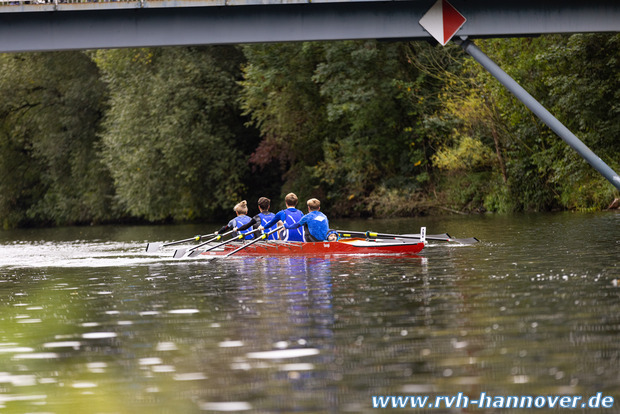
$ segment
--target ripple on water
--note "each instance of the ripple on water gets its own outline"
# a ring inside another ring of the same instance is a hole
[[[268,351],[256,352],[251,352],[246,354],[246,357],[252,359],[284,359],[297,358],[315,355],[319,354],[319,350],[314,348],[302,348],[298,349],[289,349]]]
[[[117,337],[117,333],[113,332],[88,332],[90,333],[86,333],[82,334],[82,338],[87,339],[106,339],[113,338]]]
[[[217,411],[224,412],[234,412],[251,410],[252,406],[247,402],[205,402],[200,404],[199,406],[201,410]]]
[[[573,394],[603,386],[605,391],[618,388],[620,306],[618,300],[618,245],[601,242],[617,239],[617,223],[568,232],[575,223],[560,224],[552,235],[541,220],[526,234],[499,227],[454,231],[459,236],[475,235],[490,241],[471,247],[430,244],[421,259],[337,258],[325,259],[253,258],[209,263],[172,260],[166,252],[146,256],[143,244],[90,241],[0,244],[0,271],[10,267],[0,285],[10,296],[3,309],[0,363],[24,370],[0,374],[0,409],[13,399],[35,398],[24,404],[67,403],[53,399],[92,394],[117,400],[120,392],[140,396],[135,413],[151,412],[156,399],[164,412],[187,406],[211,412],[275,411],[282,412],[368,411],[368,395],[451,393],[464,388],[490,392],[531,393],[544,389],[557,394]],[[565,244],[578,236],[579,242],[575,249],[554,245],[556,239]],[[443,218],[439,231],[453,231]],[[530,227],[527,221],[513,228]],[[37,411],[28,406],[20,412]]]

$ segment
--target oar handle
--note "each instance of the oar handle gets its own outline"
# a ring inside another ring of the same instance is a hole
[[[337,233],[342,237],[350,237],[348,238],[355,237],[367,237],[365,232],[350,231],[342,230],[337,230]]]
[[[218,235],[215,237],[200,244],[188,250],[190,252],[195,250],[201,247],[214,241],[218,241],[223,237],[233,232],[235,230],[231,230],[227,232],[222,234],[213,233]]]
[[[161,246],[165,247],[180,244],[192,241],[199,241],[202,239],[216,234],[215,231],[214,233],[203,235],[197,235],[191,238],[186,239],[172,242],[166,243]]]
[[[188,249],[176,249],[173,255],[173,258],[179,258],[184,257],[187,252],[191,255],[198,249],[203,246],[214,241],[219,241],[222,237],[227,235],[233,232],[235,230],[230,230],[229,232],[222,234],[220,234],[214,233],[218,235],[217,236],[198,245],[192,248]],[[213,247],[219,247],[219,245],[218,245]],[[232,239],[228,241],[231,241],[235,239]]]
[[[203,251],[209,251],[236,240],[244,239],[243,238],[245,235],[240,234],[238,235],[233,237],[216,245],[212,246],[205,250]],[[232,230],[219,236],[217,239],[218,241],[222,237],[229,234],[233,232],[235,230]],[[196,248],[195,248],[191,250],[196,250]]]
[[[219,241],[223,237],[234,232],[239,232],[245,230],[257,222],[253,218],[250,222],[235,230],[234,228],[231,230],[225,233],[217,235],[217,237],[206,242],[196,246],[188,251],[190,252],[196,250],[201,247],[213,241]],[[260,230],[258,228],[247,233],[239,234],[231,239],[230,238],[227,242],[235,240],[242,239],[249,234],[251,234]],[[222,244],[215,246],[204,251],[208,251],[220,246]]]
[[[202,251],[195,250],[198,246],[190,251],[188,257],[194,257],[202,253],[210,251],[227,244],[234,241],[244,239],[247,235],[261,230],[257,229],[250,232],[242,234],[241,233],[235,236],[228,240],[222,242],[216,245],[210,247]],[[186,252],[182,252],[182,254],[175,253],[174,259],[183,256]],[[231,230],[231,232],[233,231],[235,230]],[[224,233],[227,234],[229,233]]]

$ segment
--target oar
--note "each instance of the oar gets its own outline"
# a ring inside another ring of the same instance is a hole
[[[206,244],[215,240],[210,240],[195,247],[189,249],[188,257],[192,257],[197,256],[202,253],[215,249],[228,243],[235,240],[240,240],[244,238],[248,235],[258,231],[258,229],[250,231],[246,233],[242,234],[240,233],[256,224],[256,220],[252,219],[250,221],[237,229],[233,229],[228,232],[223,234],[216,238],[218,240],[227,235],[235,231],[239,232],[238,236],[233,237],[233,238],[204,250],[197,250]],[[178,254],[175,252],[174,259],[185,256],[185,252],[184,251]]]
[[[338,234],[342,237],[364,237],[364,238],[368,237],[368,232],[358,232],[354,231],[338,230]],[[446,240],[451,238],[450,234],[444,233],[442,234],[430,235],[426,235],[426,239],[432,238],[434,240]],[[422,238],[420,234],[406,234],[404,235],[398,235],[398,237],[413,238],[418,239]]]
[[[179,249],[175,250],[175,252],[173,256],[173,258],[178,258],[183,257],[186,253],[188,250],[190,253],[203,246],[214,241],[218,241],[219,240],[223,237],[233,232],[235,230],[230,230],[230,231],[222,234],[218,234],[217,236],[198,245],[189,249]]]
[[[250,232],[242,234],[238,234],[238,235],[230,239],[208,248],[204,250],[198,250],[195,248],[189,250],[191,250],[187,257],[194,257],[222,246],[234,241],[243,239],[249,234],[260,231],[258,228]],[[185,256],[186,251],[179,248],[179,251],[175,251],[173,258],[179,258]],[[229,232],[224,234],[231,233]],[[231,232],[235,230],[233,229]]]
[[[396,234],[389,234],[370,232],[371,231],[364,232],[344,231],[337,231],[343,237],[365,237],[369,238],[374,237],[374,238],[401,239],[420,239],[421,235],[411,234],[402,235]],[[458,239],[459,238],[452,238],[449,234],[445,233],[444,234],[430,235],[426,235],[426,240],[455,242],[462,244],[473,244],[480,241],[475,237]]]
[[[191,238],[175,241],[167,243],[147,243],[146,252],[151,253],[158,251],[160,248],[175,245],[189,242],[194,241],[199,241],[204,238],[217,234],[215,231],[214,233],[200,236],[200,235],[195,236]]]
[[[277,228],[268,232],[269,233],[264,233],[260,236],[253,240],[249,243],[245,244],[244,245],[225,255],[224,257],[228,257],[234,254],[239,251],[244,249],[257,242],[265,239],[270,235],[280,230],[284,229],[284,226],[281,226]]]
[[[243,234],[241,234],[241,233],[234,237],[234,238],[215,246],[213,246],[203,251],[194,250],[187,256],[192,257],[193,257],[203,253],[209,251],[226,244],[231,241],[240,240],[242,240],[247,236],[254,233],[262,231],[259,229],[255,229],[251,231]],[[245,225],[236,230],[241,231],[246,229],[251,226]],[[256,241],[254,239],[254,241],[252,243]]]
[[[444,235],[426,235],[426,240],[445,241],[454,242],[462,244],[473,244],[479,242],[478,238],[473,237],[469,238],[452,238],[446,234]],[[376,233],[368,231],[366,233],[367,237],[384,238],[394,238],[415,239],[419,239],[421,235],[406,235],[390,234]]]

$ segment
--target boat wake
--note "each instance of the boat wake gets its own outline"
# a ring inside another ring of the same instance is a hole
[[[145,265],[167,261],[172,261],[170,254],[146,254],[144,247],[145,243],[97,242],[73,241],[69,242],[40,242],[36,243],[22,242],[0,245],[0,268],[10,268],[75,267],[113,267],[139,265]]]

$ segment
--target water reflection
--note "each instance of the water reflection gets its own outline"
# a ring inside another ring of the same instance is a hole
[[[270,412],[371,412],[371,395],[449,394],[570,395],[616,394],[620,383],[620,291],[609,282],[620,276],[617,265],[619,216],[553,216],[553,221],[531,218],[493,223],[483,216],[461,226],[477,228],[476,233],[460,230],[460,236],[476,235],[485,241],[476,247],[431,244],[420,257],[252,258],[235,257],[217,261],[173,261],[163,254],[160,259],[142,257],[143,242],[129,242],[84,240],[96,258],[69,241],[38,243],[48,252],[64,250],[57,258],[42,253],[34,265],[14,247],[27,245],[13,242],[0,246],[3,251],[21,255],[16,264],[4,256],[0,268],[0,406],[3,412],[62,413],[88,412],[117,413]],[[122,259],[108,262],[108,255]],[[394,232],[388,225],[381,231]]]

